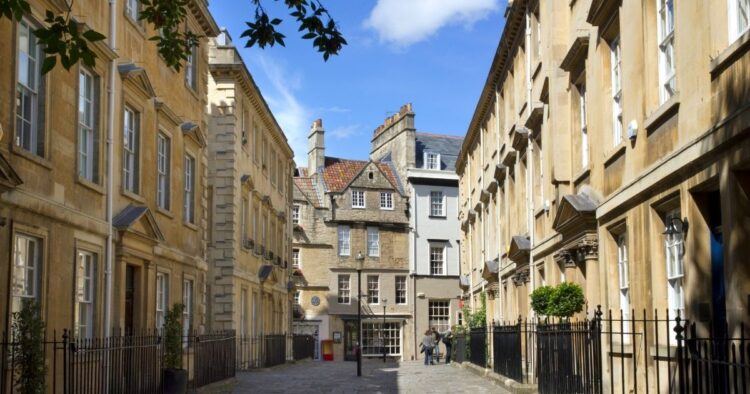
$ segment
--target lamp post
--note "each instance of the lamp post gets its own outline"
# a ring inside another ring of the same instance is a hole
[[[356,255],[356,263],[358,290],[358,294],[357,301],[358,299],[357,310],[357,376],[361,377],[362,374],[361,369],[362,358],[361,357],[361,345],[362,341],[361,328],[361,298],[362,294],[361,289],[361,273],[364,260],[364,257],[361,251]]]
[[[386,338],[385,334],[386,314],[386,308],[387,300],[386,298],[382,298],[383,306],[383,323],[381,327],[381,343],[383,354],[383,361],[385,364],[387,355],[386,348]]]

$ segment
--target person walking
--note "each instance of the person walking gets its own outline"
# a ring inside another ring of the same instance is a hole
[[[450,364],[451,360],[452,350],[452,345],[453,335],[450,329],[445,332],[441,334],[443,343],[445,344],[446,351],[445,352],[445,362],[446,364]]]
[[[425,333],[422,341],[422,345],[425,356],[424,365],[428,365],[432,364],[432,356],[433,350],[435,346],[435,342],[432,333],[432,331],[428,329]]]
[[[433,326],[430,330],[434,340],[435,344],[435,346],[433,354],[433,360],[436,360],[439,365],[440,359],[440,347],[439,345],[441,340],[441,336],[437,329]]]

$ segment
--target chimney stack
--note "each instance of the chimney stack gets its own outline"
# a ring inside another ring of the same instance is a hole
[[[322,119],[317,119],[312,123],[311,130],[308,136],[308,176],[316,173],[318,169],[324,165],[325,156],[324,131]]]

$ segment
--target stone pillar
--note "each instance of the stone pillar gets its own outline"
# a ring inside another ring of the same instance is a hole
[[[578,254],[582,259],[582,263],[585,270],[585,295],[589,310],[595,308],[597,304],[602,304],[598,262],[598,238],[595,236],[590,236],[582,240],[578,249]]]

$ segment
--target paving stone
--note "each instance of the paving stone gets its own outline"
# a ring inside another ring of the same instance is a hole
[[[356,374],[356,362],[325,362],[305,361],[256,371],[237,373],[237,384],[234,389],[234,393],[412,393],[508,393],[502,387],[495,385],[493,381],[478,376],[466,370],[445,364],[426,366],[420,361],[410,361],[398,363],[384,363],[374,360],[366,360],[363,364],[363,376],[358,378]]]

